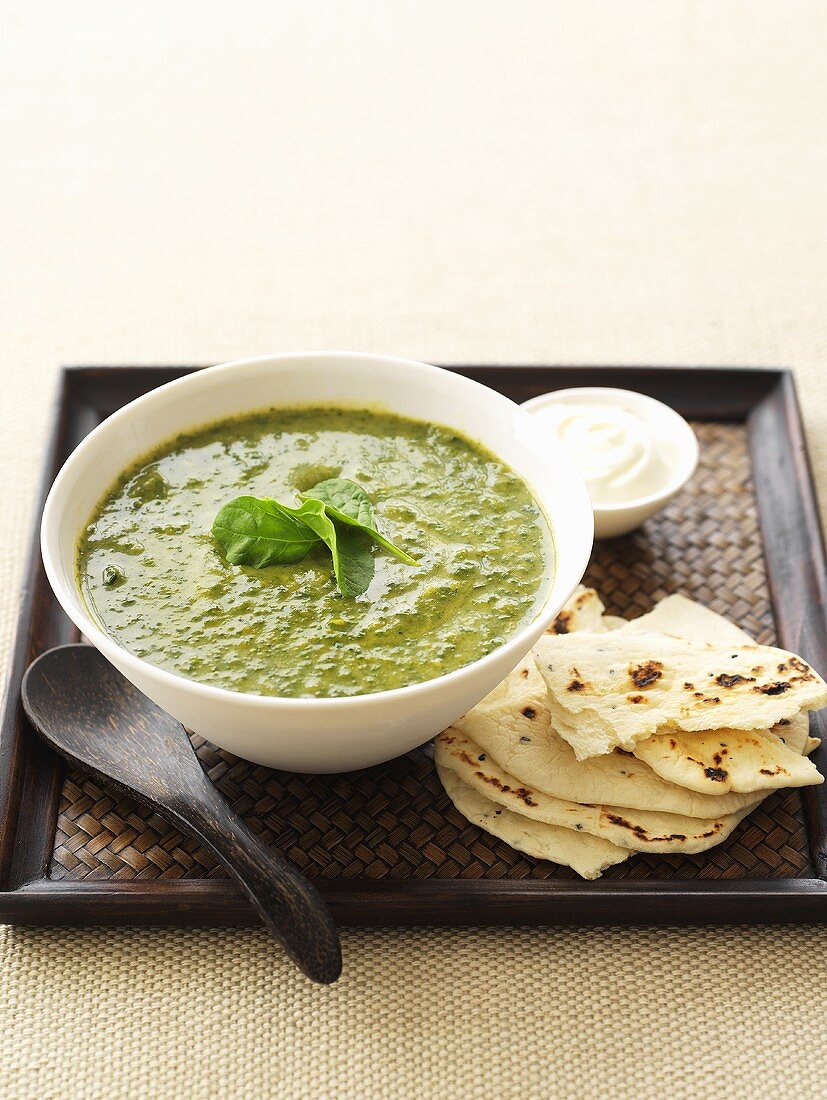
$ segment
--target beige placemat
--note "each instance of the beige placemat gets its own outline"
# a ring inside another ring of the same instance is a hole
[[[56,366],[62,362],[213,362],[270,351],[330,347],[385,351],[433,360],[793,363],[797,368],[823,500],[827,500],[827,313],[825,6],[816,2],[639,2],[443,0],[352,2],[65,4],[35,1],[0,12],[0,398],[3,534],[0,544],[0,655],[7,653]],[[827,985],[827,953],[822,929],[647,931],[506,930],[348,932],[345,977],[334,990],[317,990],[298,980],[264,936],[254,932],[4,931],[0,975],[0,1096],[12,1100],[156,1098],[617,1098],[824,1097],[827,1063],[818,1031]]]

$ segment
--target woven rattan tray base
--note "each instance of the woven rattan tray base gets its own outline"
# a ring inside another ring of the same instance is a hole
[[[734,894],[769,899],[800,893],[808,900],[798,914],[813,917],[812,900],[824,897],[817,871],[822,841],[820,796],[796,791],[775,793],[747,818],[725,844],[697,857],[640,855],[608,871],[598,884],[583,884],[571,870],[529,859],[465,821],[450,804],[434,774],[430,745],[387,764],[358,773],[318,777],[277,772],[246,762],[196,738],[194,742],[205,770],[236,809],[268,843],[274,844],[317,881],[348,920],[380,921],[384,898],[388,920],[474,921],[469,899],[479,903],[479,919],[599,919],[657,919],[646,904],[662,890],[679,905],[662,909],[678,921],[704,918],[690,910],[698,887],[719,900]],[[755,403],[742,416],[705,408],[726,396],[723,388],[700,398],[688,387],[682,400],[676,389],[671,403],[702,416],[695,424],[701,444],[701,462],[694,480],[661,514],[632,536],[597,544],[587,576],[613,613],[631,617],[642,614],[664,595],[680,590],[728,616],[763,643],[779,639],[770,596],[779,589],[777,550],[767,546],[768,515],[755,490]],[[74,770],[67,773],[50,759],[53,769],[47,836],[39,841],[44,877],[18,891],[18,897],[41,898],[40,918],[62,897],[69,919],[92,919],[91,902],[94,896],[101,919],[203,920],[214,900],[215,924],[246,919],[245,906],[208,853],[157,815]],[[502,368],[479,373],[518,400],[568,382],[560,369]],[[671,375],[672,386],[687,375],[650,371],[616,381],[668,397],[657,389]],[[131,395],[108,387],[85,428]],[[789,382],[781,372],[747,372],[769,390]],[[591,911],[548,907],[550,901],[591,897]],[[605,372],[583,369],[576,374],[579,384],[604,381]],[[730,386],[735,372],[721,372],[715,377]],[[144,368],[143,389],[150,388],[153,375]],[[82,379],[94,395],[93,378]],[[605,900],[616,896],[614,912]],[[638,912],[628,906],[638,896]]]

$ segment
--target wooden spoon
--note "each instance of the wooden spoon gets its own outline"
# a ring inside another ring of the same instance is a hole
[[[338,934],[324,901],[307,879],[278,852],[266,846],[232,810],[204,773],[182,726],[135,688],[93,646],[76,644],[53,648],[32,662],[22,681],[23,705],[32,724],[47,743],[68,760],[156,808],[209,849],[241,887],[264,922],[299,968],[312,980],[328,984],[340,977],[342,962]]]

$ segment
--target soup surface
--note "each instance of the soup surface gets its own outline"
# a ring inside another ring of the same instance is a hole
[[[547,523],[524,481],[485,449],[443,427],[374,411],[344,408],[275,409],[214,424],[171,440],[125,473],[96,510],[78,546],[78,582],[95,619],[126,649],[154,664],[204,683],[256,694],[294,696],[347,696],[401,687],[452,671],[485,655],[536,616],[551,580],[553,555]],[[220,507],[238,495],[267,497],[295,506],[300,492],[333,477],[351,478],[371,496],[382,531],[420,563],[412,568],[374,545],[375,574],[368,590],[356,599],[343,596],[336,587],[329,551],[317,546],[301,562],[259,569],[230,565],[209,532]]]

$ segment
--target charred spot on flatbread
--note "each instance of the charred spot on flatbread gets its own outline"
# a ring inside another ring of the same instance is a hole
[[[752,689],[754,692],[768,696],[777,696],[783,694],[789,690],[792,686],[789,681],[776,681],[771,683],[763,685],[757,685]]]
[[[636,666],[632,665],[629,666],[629,677],[633,685],[641,690],[657,682],[662,676],[664,667],[662,662],[653,659],[645,661]]]
[[[778,664],[778,672],[782,674],[789,671],[799,672],[805,679],[812,679],[812,671],[806,663],[800,658],[796,656],[792,656]]]
[[[559,635],[564,635],[569,633],[570,626],[572,618],[572,612],[564,610],[558,614],[553,622],[551,629],[552,632]]]
[[[719,767],[706,767],[704,770],[704,775],[713,782],[723,782],[727,779],[728,773],[726,770]]]
[[[535,807],[538,805],[530,790],[524,787],[513,787],[509,784],[502,783],[496,776],[487,774],[478,769],[475,773],[477,777],[485,783],[488,784],[503,794],[507,794],[511,793],[521,800],[528,807]]]
[[[739,674],[729,674],[723,673],[715,677],[715,683],[722,687],[731,688],[741,683],[754,682],[754,677],[746,677]]]
[[[629,829],[639,840],[650,843],[684,842],[687,838],[686,834],[676,833],[660,836],[652,836],[641,824],[633,824],[618,814],[606,812],[605,816],[613,824],[621,828]],[[722,828],[721,821],[716,821],[710,830],[698,835],[704,838],[712,837]]]

